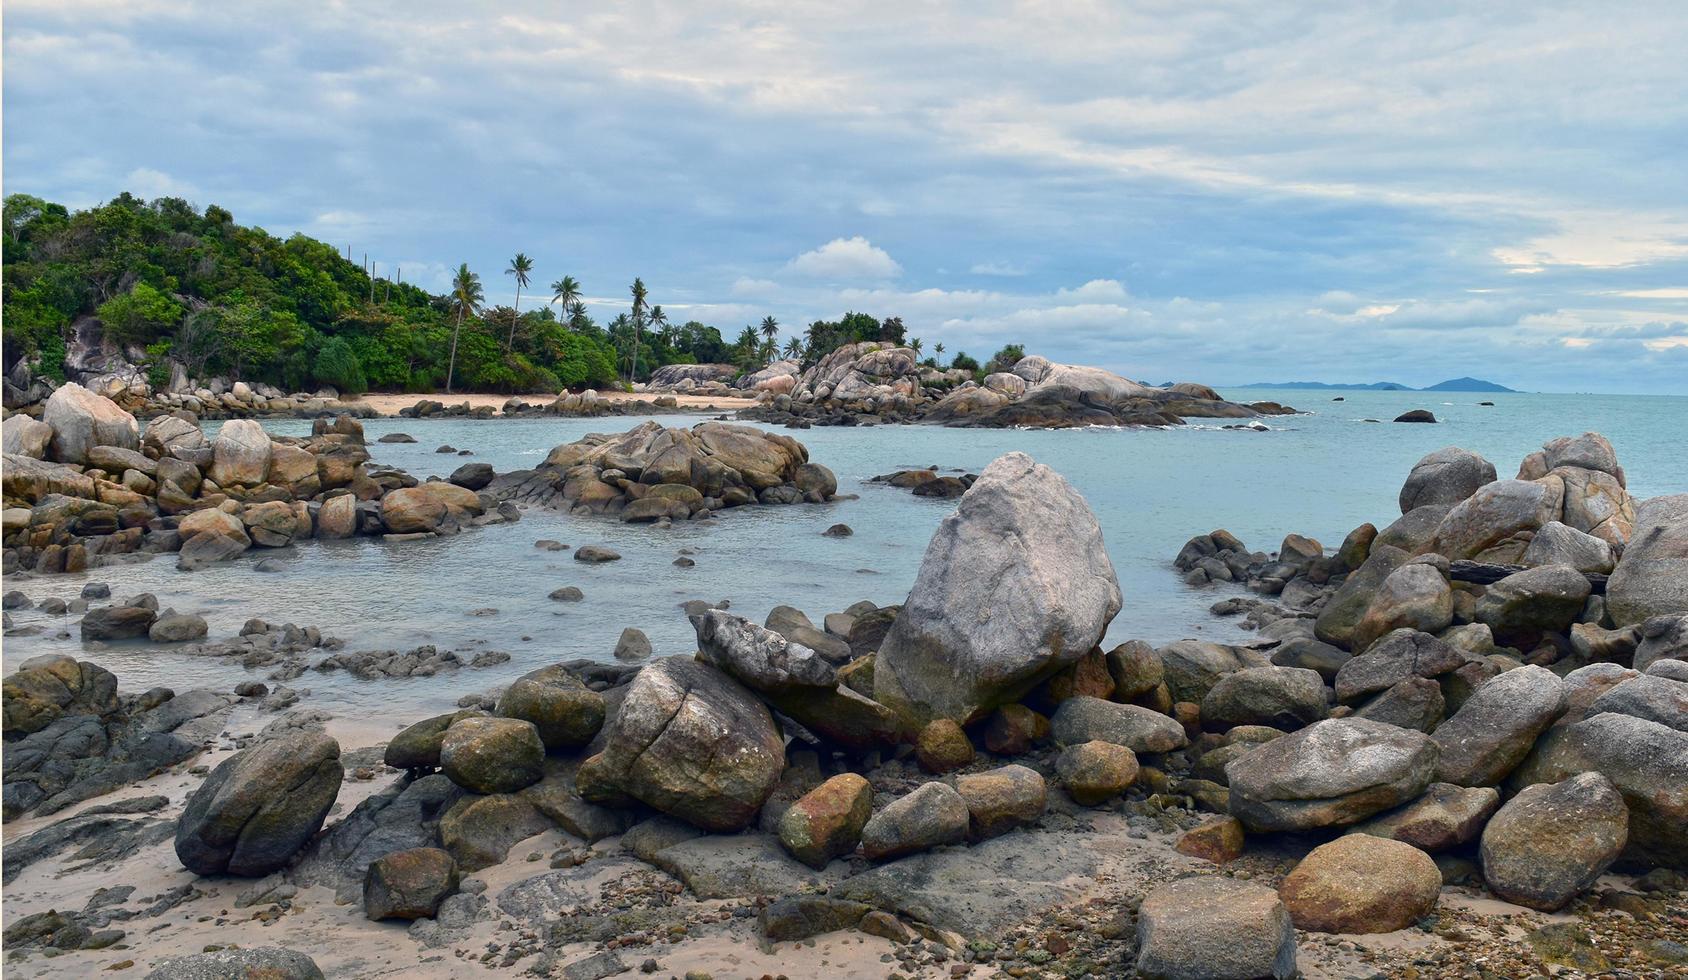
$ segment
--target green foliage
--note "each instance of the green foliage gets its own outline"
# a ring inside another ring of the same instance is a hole
[[[950,368],[964,370],[973,372],[977,372],[981,369],[978,361],[965,353],[958,351],[951,361]]]
[[[1008,344],[999,350],[992,358],[986,367],[987,373],[1011,371],[1014,365],[1026,356],[1022,344]]]
[[[143,281],[135,284],[131,291],[107,301],[97,308],[97,315],[113,338],[124,343],[145,343],[170,331],[181,318],[185,311],[183,306]]]
[[[171,369],[166,359],[170,351],[171,343],[167,340],[162,340],[146,346],[147,360],[147,374],[149,383],[156,392],[168,388],[171,377]]]

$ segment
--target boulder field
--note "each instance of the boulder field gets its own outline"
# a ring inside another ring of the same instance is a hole
[[[893,941],[905,976],[966,975],[977,965],[1019,976],[1285,977],[1376,970],[1340,957],[1366,934],[1409,931],[1412,943],[1461,942],[1470,913],[1445,907],[1449,886],[1514,904],[1504,939],[1483,950],[1499,975],[1541,973],[1586,949],[1638,976],[1671,970],[1676,947],[1667,934],[1688,865],[1688,613],[1665,582],[1625,587],[1621,570],[1634,557],[1668,571],[1682,527],[1670,507],[1628,500],[1611,447],[1594,435],[1550,443],[1520,481],[1493,481],[1493,469],[1446,451],[1402,490],[1403,522],[1354,532],[1333,555],[1313,539],[1291,534],[1275,555],[1255,555],[1224,530],[1192,538],[1175,563],[1193,586],[1241,581],[1261,597],[1228,597],[1217,611],[1247,614],[1261,637],[1251,644],[1102,642],[1123,601],[1094,514],[1058,473],[1016,452],[984,468],[934,535],[905,603],[857,606],[815,624],[795,608],[777,607],[762,625],[702,603],[687,607],[699,652],[591,674],[563,664],[536,669],[481,705],[417,721],[386,744],[385,763],[405,775],[334,817],[326,817],[346,768],[336,742],[307,724],[275,723],[191,791],[173,833],[182,864],[201,875],[269,875],[262,888],[326,886],[372,919],[403,921],[421,943],[456,943],[474,923],[496,917],[505,966],[535,954],[534,974],[599,977],[632,970],[616,951],[669,942],[726,908],[775,951],[842,929]],[[544,470],[562,485],[628,486],[793,487],[805,459],[778,441],[745,450],[734,432],[641,428],[559,447]],[[112,737],[128,702],[99,668],[60,659],[6,683],[7,744],[86,717]],[[1520,560],[1553,522],[1612,549],[1612,573]],[[1634,913],[1623,942],[1569,939],[1528,917],[1556,909],[1591,915],[1609,908]],[[478,871],[544,858],[523,840],[564,833],[550,866],[485,897]],[[1626,596],[1649,614],[1638,622],[1616,622],[1612,603]],[[657,891],[626,891],[654,868],[667,876]],[[1633,875],[1633,892],[1598,885],[1612,871]],[[585,940],[594,944],[571,962],[548,951]],[[586,916],[595,894],[621,905]],[[661,918],[683,891],[697,902]],[[1434,549],[1460,541],[1460,559]]]

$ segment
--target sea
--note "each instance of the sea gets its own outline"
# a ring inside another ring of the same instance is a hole
[[[1351,529],[1369,520],[1381,527],[1399,516],[1397,493],[1414,462],[1435,449],[1456,445],[1485,455],[1503,479],[1514,475],[1522,458],[1554,437],[1597,430],[1612,441],[1636,497],[1688,492],[1688,398],[1663,396],[1272,390],[1222,390],[1233,401],[1282,401],[1304,414],[1265,418],[1263,431],[1201,420],[1168,429],[985,430],[916,426],[818,427],[789,433],[838,476],[840,499],[824,505],[756,506],[724,511],[717,520],[662,529],[530,508],[519,522],[476,529],[451,538],[395,543],[361,538],[252,550],[240,559],[192,573],[178,572],[172,556],[71,575],[5,581],[33,598],[74,598],[88,581],[109,583],[116,599],[151,591],[163,606],[206,616],[213,640],[233,638],[248,618],[316,627],[355,650],[417,648],[508,652],[508,663],[420,678],[361,680],[343,672],[309,672],[287,684],[307,694],[301,705],[388,726],[447,710],[466,694],[494,689],[541,665],[580,657],[608,661],[625,626],[644,630],[658,656],[692,652],[696,642],[680,603],[694,599],[720,602],[759,623],[776,604],[798,607],[815,620],[864,599],[883,605],[905,599],[936,525],[956,504],[869,482],[874,476],[917,466],[977,473],[998,456],[1016,449],[1057,470],[1083,495],[1099,519],[1124,600],[1105,642],[1245,638],[1236,621],[1212,617],[1208,607],[1241,587],[1186,587],[1169,562],[1190,536],[1225,527],[1255,550],[1275,551],[1286,533],[1303,533],[1334,549]],[[381,419],[364,421],[371,456],[421,477],[446,474],[468,460],[491,463],[500,472],[538,465],[553,447],[593,432],[623,431],[639,418],[589,419]],[[15,625],[47,625],[42,634],[5,638],[4,672],[41,653],[67,653],[114,670],[124,691],[205,686],[224,690],[265,675],[230,660],[142,643],[82,644],[72,617],[13,611]],[[607,545],[623,560],[593,565],[573,561],[572,546]],[[1438,424],[1393,423],[1395,416],[1415,407],[1433,411]],[[278,435],[308,435],[309,421],[265,422]],[[548,593],[571,584],[583,590],[583,602],[556,602]],[[664,416],[665,426],[691,425],[711,416]],[[413,444],[379,443],[392,431],[413,435]],[[837,522],[854,530],[848,538],[822,536]],[[540,550],[542,538],[565,542],[571,551]],[[257,571],[259,559],[275,559],[279,571]],[[696,565],[673,565],[684,550]],[[438,453],[443,444],[472,455]]]

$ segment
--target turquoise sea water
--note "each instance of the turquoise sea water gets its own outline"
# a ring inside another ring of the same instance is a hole
[[[509,665],[420,679],[369,681],[311,672],[289,684],[312,692],[304,705],[381,721],[414,718],[545,663],[576,657],[608,658],[624,625],[646,630],[659,656],[693,650],[691,630],[677,604],[690,598],[731,599],[733,609],[760,621],[776,603],[802,607],[814,620],[864,598],[884,605],[906,596],[933,528],[954,505],[864,481],[878,473],[927,464],[976,472],[1001,453],[1018,449],[1055,468],[1077,487],[1097,513],[1124,595],[1124,608],[1110,629],[1109,642],[1242,635],[1205,611],[1223,592],[1187,588],[1170,569],[1170,559],[1190,535],[1225,526],[1258,550],[1275,550],[1285,532],[1307,533],[1333,548],[1354,525],[1398,517],[1396,494],[1412,463],[1434,449],[1454,444],[1483,453],[1509,478],[1523,456],[1554,436],[1596,430],[1611,438],[1637,497],[1688,491],[1688,398],[1395,392],[1224,391],[1234,400],[1276,399],[1311,413],[1265,420],[1271,431],[1223,430],[1215,422],[1165,430],[961,430],[919,426],[819,428],[793,433],[855,499],[825,505],[737,508],[708,526],[664,529],[530,510],[520,523],[468,532],[455,538],[391,545],[375,541],[315,542],[277,551],[255,550],[239,561],[190,574],[176,572],[173,559],[8,584],[33,596],[74,597],[86,580],[107,581],[119,597],[150,590],[165,604],[207,615],[213,639],[232,637],[248,617],[316,626],[360,649],[419,646],[508,650]],[[448,473],[466,458],[433,452],[442,443],[468,449],[500,471],[534,466],[554,446],[593,431],[620,431],[638,420],[373,420],[365,423],[374,457],[422,476]],[[220,687],[263,676],[230,663],[143,645],[83,646],[73,635],[7,638],[6,669],[42,651],[69,652],[116,670],[125,690],[210,684]],[[532,546],[540,538],[608,545],[624,560],[592,567]],[[1440,425],[1397,424],[1387,421],[1408,408],[1430,408]],[[581,587],[585,602],[555,603],[546,594],[563,584]],[[417,444],[379,444],[375,438],[393,430],[411,433]],[[823,538],[819,532],[840,521],[855,529],[850,538]],[[270,423],[277,434],[306,434],[309,422]],[[697,567],[682,569],[671,564],[680,548],[692,549]],[[280,573],[255,572],[258,558],[280,558]],[[666,416],[665,425],[691,424],[701,417]]]

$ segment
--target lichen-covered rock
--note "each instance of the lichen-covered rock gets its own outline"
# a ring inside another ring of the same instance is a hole
[[[967,803],[954,788],[939,782],[929,782],[895,801],[871,817],[862,832],[863,853],[871,860],[882,861],[947,844],[961,843],[967,835],[970,817]]]
[[[1551,564],[1526,569],[1508,576],[1490,585],[1475,607],[1476,620],[1490,628],[1497,641],[1504,643],[1534,639],[1546,632],[1563,632],[1580,616],[1590,593],[1591,586],[1586,576],[1569,565]]]
[[[930,773],[941,774],[962,768],[972,763],[975,757],[975,750],[968,736],[959,724],[949,718],[938,718],[928,723],[921,729],[915,744],[916,757],[923,769]]]
[[[1431,911],[1439,896],[1443,880],[1436,864],[1424,851],[1404,843],[1362,834],[1342,836],[1311,851],[1282,882],[1278,891],[1297,928],[1316,932],[1358,934],[1384,933],[1404,929]]]
[[[1362,654],[1345,662],[1337,672],[1334,681],[1334,692],[1339,702],[1352,703],[1388,689],[1411,677],[1436,678],[1459,669],[1469,662],[1470,656],[1431,634],[1402,628],[1382,637]]]
[[[222,762],[189,797],[177,827],[174,850],[185,867],[199,875],[261,876],[283,868],[318,830],[335,800],[344,775],[337,741],[318,730],[296,729],[263,740]]]
[[[1478,688],[1454,715],[1437,727],[1430,737],[1439,746],[1436,780],[1463,786],[1496,785],[1522,761],[1534,745],[1537,737],[1565,712],[1567,703],[1564,681],[1545,668],[1531,665],[1504,672]]]
[[[1012,764],[985,772],[964,774],[956,778],[956,789],[966,803],[969,813],[969,839],[976,841],[986,840],[1036,821],[1043,814],[1047,798],[1045,780],[1035,771],[1022,765]]]
[[[55,721],[68,715],[86,714],[102,717],[118,710],[117,679],[110,671],[95,664],[60,655],[47,655],[25,661],[3,684],[3,724],[5,733],[26,735],[43,730]]]
[[[300,951],[279,947],[259,947],[255,948],[228,948],[167,959],[145,976],[145,980],[324,980],[324,975],[310,956]]]
[[[547,750],[580,748],[590,742],[602,726],[605,718],[605,703],[602,695],[590,689],[572,673],[560,666],[552,665],[525,674],[510,685],[498,701],[495,714],[532,723]]]
[[[1291,731],[1325,718],[1327,711],[1327,690],[1322,677],[1314,670],[1289,667],[1270,666],[1248,668],[1223,676],[1201,701],[1201,724],[1210,731],[1224,731],[1242,725],[1263,725]]]
[[[1622,797],[1606,777],[1590,771],[1554,784],[1536,784],[1525,788],[1497,812],[1482,833],[1481,853],[1484,880],[1500,898],[1543,911],[1557,911],[1588,887],[1621,855],[1628,838],[1628,811]]]
[[[872,812],[873,790],[867,780],[856,773],[844,773],[833,777],[793,802],[779,821],[778,834],[782,846],[798,860],[816,869],[822,868],[833,859],[847,855],[855,850]]]
[[[453,722],[441,736],[439,760],[442,770],[453,782],[473,792],[486,794],[513,793],[542,779],[545,748],[535,725],[525,720],[509,718],[467,717]]]
[[[1637,509],[1634,531],[1607,585],[1606,602],[1609,615],[1617,626],[1637,624],[1654,616],[1688,613],[1688,493],[1643,500]]]
[[[1233,760],[1226,767],[1231,812],[1252,831],[1304,830],[1327,826],[1346,826],[1417,797],[1431,781],[1438,754],[1437,746],[1425,734],[1361,719],[1329,719],[1271,741]]]
[[[1269,660],[1256,652],[1242,648],[1195,640],[1181,640],[1163,647],[1156,652],[1162,664],[1163,678],[1173,700],[1200,704],[1210,690],[1227,674],[1253,667],[1269,666]]]
[[[1514,563],[1520,561],[1536,531],[1561,515],[1564,493],[1563,481],[1544,479],[1538,480],[1500,480],[1488,484],[1450,510],[1437,529],[1430,549],[1452,560],[1470,559],[1493,562]]]
[[[1139,907],[1137,975],[1148,980],[1194,980],[1198,978],[1241,980],[1267,977],[1286,980],[1297,975],[1295,928],[1290,915],[1275,890],[1256,884],[1218,876],[1186,878],[1154,889]]]
[[[455,890],[458,876],[455,859],[445,850],[430,847],[398,851],[381,856],[369,864],[363,888],[365,916],[371,920],[432,918],[437,912],[441,902]]]
[[[1615,566],[1615,554],[1611,543],[1553,520],[1544,525],[1534,536],[1522,557],[1522,563],[1529,567],[1553,565],[1567,565],[1580,572],[1609,574]]]
[[[1123,794],[1138,777],[1140,766],[1134,752],[1124,746],[1102,741],[1090,741],[1068,746],[1057,759],[1056,771],[1061,783],[1075,802],[1085,806],[1094,806]]]
[[[1353,632],[1350,642],[1352,651],[1362,653],[1378,638],[1396,629],[1406,628],[1428,633],[1438,633],[1453,622],[1453,592],[1443,573],[1433,565],[1410,561],[1390,573],[1379,586]]]
[[[932,537],[911,594],[879,648],[875,671],[875,698],[920,724],[942,716],[964,723],[1018,697],[1095,646],[1121,605],[1121,593],[1095,517],[1080,495],[1053,470],[1016,451],[989,465]]]
[[[606,726],[605,747],[600,756],[603,775],[626,792],[657,809],[711,831],[733,831],[747,826],[779,780],[785,761],[783,741],[767,708],[749,691],[721,671],[688,657],[671,657],[652,661],[635,677],[612,723]]]
[[[1462,787],[1447,783],[1432,783],[1422,797],[1353,826],[1349,832],[1387,838],[1407,844],[1429,853],[1448,850],[1476,839],[1485,823],[1500,805],[1499,792],[1491,787]]]
[[[1051,732],[1057,743],[1064,745],[1077,745],[1094,740],[1124,746],[1138,753],[1161,753],[1173,751],[1188,744],[1188,737],[1183,728],[1175,719],[1144,707],[1116,703],[1089,697],[1075,697],[1061,703],[1051,720]]]

